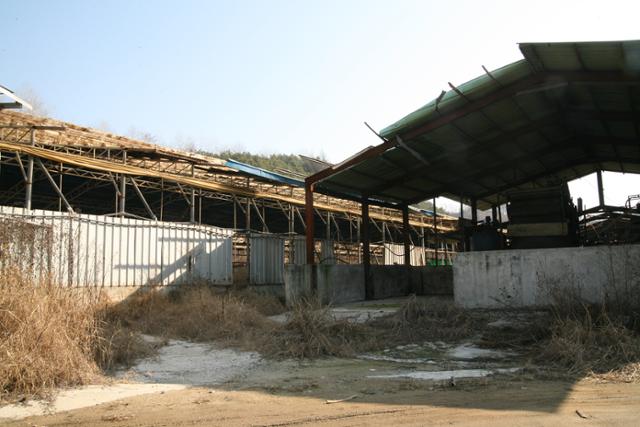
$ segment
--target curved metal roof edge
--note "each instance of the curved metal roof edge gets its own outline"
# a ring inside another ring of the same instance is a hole
[[[384,138],[389,139],[401,132],[440,114],[442,110],[448,110],[456,108],[455,104],[459,101],[466,102],[460,94],[454,89],[445,92],[443,96],[437,98],[429,102],[422,107],[381,130],[380,135]],[[495,86],[496,84],[493,78],[486,73],[457,86],[457,90],[467,95],[474,91],[484,89],[487,85]],[[494,70],[490,71],[491,75],[502,75],[516,73],[516,69],[525,67],[530,71],[526,74],[532,74],[531,68],[527,59],[521,59]]]
[[[231,168],[250,175],[268,180],[286,184],[297,187],[304,187],[304,181],[285,176],[271,171],[254,166],[231,159],[225,161],[224,165]]]

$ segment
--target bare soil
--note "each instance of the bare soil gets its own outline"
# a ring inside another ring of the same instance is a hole
[[[345,369],[335,371],[316,367],[309,370],[307,374],[319,375],[317,382],[305,379],[304,383],[285,378],[273,384],[273,390],[255,389],[196,388],[135,397],[87,408],[47,416],[35,417],[8,423],[9,426],[278,426],[322,425],[327,426],[453,425],[500,426],[553,426],[592,425],[625,426],[637,425],[640,408],[640,384],[598,384],[583,382],[575,384],[553,381],[502,379],[494,378],[481,383],[473,382],[452,387],[436,386],[428,382],[417,383],[398,381],[382,384],[378,381],[364,380],[356,385],[348,381],[340,381],[340,375],[346,373]],[[343,403],[327,404],[326,399],[346,398],[357,394],[355,399]],[[304,370],[292,373],[295,378]]]
[[[586,378],[541,364],[536,365],[521,342],[531,340],[527,335],[529,314],[522,319],[508,319],[484,314],[476,320],[446,308],[435,316],[425,316],[417,304],[401,305],[394,329],[401,337],[399,345],[392,339],[385,340],[386,347],[341,357],[299,358],[259,358],[258,353],[222,348],[207,342],[193,343],[170,340],[155,358],[142,360],[123,375],[130,380],[187,388],[160,389],[144,395],[133,395],[97,405],[54,414],[3,422],[11,426],[211,426],[279,426],[302,425],[351,426],[374,425],[476,425],[480,426],[637,425],[640,412],[640,382],[605,382],[606,376],[591,375]],[[313,317],[300,323],[299,333],[290,335],[292,341],[312,330],[314,337],[334,336]],[[348,307],[349,313],[362,317],[364,311],[368,320],[373,307]],[[514,339],[504,340],[511,327]],[[500,341],[519,345],[494,346]],[[487,342],[495,345],[487,347],[477,346]],[[328,400],[348,400],[329,404]],[[500,333],[486,333],[496,328]],[[467,375],[471,370],[481,375]]]

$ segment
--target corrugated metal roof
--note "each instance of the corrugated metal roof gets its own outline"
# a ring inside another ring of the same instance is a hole
[[[520,43],[523,59],[482,75],[450,90],[380,132],[385,142],[311,177],[318,191],[348,192],[366,198],[401,204],[415,202],[437,196],[468,200],[475,197],[482,209],[504,200],[504,193],[511,189],[562,182],[586,175],[598,169],[640,173],[640,41],[545,43]]]
[[[297,187],[304,187],[304,181],[293,178],[254,166],[231,159],[229,159],[225,162],[225,166],[252,176],[257,178],[261,178],[268,181],[286,184]]]

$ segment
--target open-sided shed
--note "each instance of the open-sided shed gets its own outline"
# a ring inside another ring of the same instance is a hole
[[[481,76],[461,85],[449,84],[450,90],[380,132],[381,144],[364,150],[341,163],[319,172],[306,180],[307,195],[318,192],[340,193],[363,202],[363,219],[369,204],[385,203],[407,212],[407,205],[440,196],[469,203],[472,207],[484,209],[504,203],[506,191],[559,184],[600,170],[640,173],[640,41],[616,41],[610,42],[542,43],[523,43],[519,45],[524,58],[493,71],[484,68]]]

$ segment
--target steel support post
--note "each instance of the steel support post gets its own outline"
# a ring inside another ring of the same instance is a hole
[[[293,206],[292,204],[289,204],[289,205],[288,225],[289,233],[293,235],[295,232],[295,215],[294,211]]]
[[[237,230],[237,205],[236,198],[234,197],[232,198],[233,210],[233,229],[236,230]]]
[[[126,199],[126,176],[123,174],[121,174],[120,181],[119,202],[119,213],[122,217],[125,213],[126,205],[125,207]]]
[[[191,190],[189,205],[190,203],[190,221],[192,224],[196,222],[196,199],[195,190],[193,187]],[[195,176],[194,166],[195,165],[191,164],[191,177]]]
[[[59,165],[59,173],[58,186],[61,192],[63,192],[63,165],[61,162]],[[63,203],[61,196],[58,199],[58,211],[61,212]]]
[[[362,219],[361,234],[363,249],[363,262],[364,276],[365,298],[369,300],[374,298],[374,295],[371,281],[370,268],[371,264],[370,253],[370,244],[369,225],[370,221],[369,214],[369,205],[368,200],[362,201]]]
[[[409,212],[408,205],[403,205],[402,209],[402,213],[403,225],[402,230],[404,246],[404,265],[409,268],[411,264],[411,252],[410,235],[409,216]]]
[[[246,200],[245,222],[245,228],[248,233],[251,229],[251,201],[249,197],[247,197]]]
[[[433,219],[434,237],[435,255],[434,253],[435,259],[435,265],[437,266],[439,265],[439,261],[438,257],[439,255],[438,250],[439,240],[438,236],[437,219],[437,213],[436,198],[433,198],[432,205],[433,203]]]
[[[596,172],[597,176],[597,183],[598,195],[599,205],[601,209],[605,206],[604,193],[603,184],[602,173],[601,169]]]
[[[120,216],[124,216],[126,209],[126,174],[121,174],[120,186],[119,203],[119,212]],[[123,150],[123,164],[126,164],[127,160],[127,152]]]
[[[306,260],[308,265],[315,265],[314,248],[314,234],[315,230],[314,223],[314,206],[313,193],[314,189],[312,184],[305,184],[305,211],[306,233]]]
[[[196,204],[196,200],[195,189],[191,188],[190,200],[190,204],[189,202],[190,208],[190,221],[191,223],[195,223],[196,215],[195,216]]]
[[[471,198],[471,205],[472,221],[472,225],[475,226],[477,225],[477,201],[474,197],[472,200]]]
[[[25,210],[32,210],[32,198],[33,178],[34,160],[32,156],[28,157],[27,175],[25,191]],[[34,131],[35,130],[31,129],[30,134],[30,143],[32,146],[35,144],[34,137]]]

